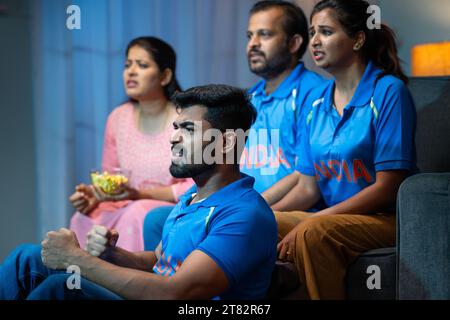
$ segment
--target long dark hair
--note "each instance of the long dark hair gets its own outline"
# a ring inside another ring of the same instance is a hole
[[[133,39],[127,46],[126,51],[126,57],[128,56],[128,52],[132,47],[137,46],[147,51],[152,58],[158,66],[162,73],[165,69],[170,69],[172,72],[172,78],[170,82],[164,87],[164,94],[169,100],[173,94],[177,91],[181,91],[181,88],[176,78],[176,54],[173,48],[167,43],[162,40],[155,37],[141,37]]]
[[[408,82],[408,78],[403,71],[401,65],[401,61],[398,55],[395,33],[391,28],[384,24],[380,24],[380,28],[368,29],[367,22],[371,15],[367,11],[370,4],[363,0],[323,0],[316,4],[311,14],[311,19],[317,13],[328,8],[333,9],[339,22],[343,27],[345,31],[350,37],[354,37],[358,32],[362,31],[366,34],[366,39],[362,49],[362,55],[367,60],[372,60],[374,64],[383,70],[379,77],[389,74],[396,76],[406,83]]]

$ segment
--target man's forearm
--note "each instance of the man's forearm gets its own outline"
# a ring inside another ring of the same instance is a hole
[[[82,276],[87,279],[113,292],[126,299],[172,299],[176,298],[174,291],[175,287],[172,284],[171,278],[139,270],[135,270],[128,267],[121,267],[95,257],[84,251],[80,250],[69,258],[68,265],[76,265],[80,268]]]
[[[139,252],[133,253],[118,247],[115,247],[107,250],[102,258],[107,261],[118,266],[134,269],[151,272],[153,267],[157,263],[157,258],[155,252],[151,251]]]

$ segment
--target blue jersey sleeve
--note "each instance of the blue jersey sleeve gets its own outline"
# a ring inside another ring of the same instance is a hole
[[[295,133],[294,131],[295,137],[295,147],[294,151],[296,156],[295,161],[294,167],[296,168],[298,166],[299,160],[303,155],[303,153],[301,144],[303,133],[301,124],[305,123],[304,122],[306,109],[307,109],[304,104],[304,101],[300,100],[297,100],[297,109],[295,115],[296,116],[295,121]]]
[[[414,146],[416,119],[416,114],[413,100],[407,87],[401,81],[396,81],[388,86],[384,94],[375,94],[371,103],[371,107],[376,115],[375,136],[374,164],[376,171],[401,169],[410,170],[415,170],[415,150]],[[380,106],[379,112],[377,107],[378,102]]]
[[[296,129],[295,133],[296,141],[295,152],[297,156],[296,158],[295,167],[298,171],[299,160],[305,156],[305,150],[302,141],[305,134],[306,119],[311,110],[312,98],[312,91],[323,84],[325,80],[322,76],[310,71],[305,71],[302,75],[302,81],[297,89],[299,93],[296,99],[297,110],[296,115]]]
[[[304,111],[302,115],[299,120],[298,127],[298,131],[300,131],[299,138],[298,159],[297,163],[296,170],[303,174],[310,176],[315,176],[314,164],[311,152],[310,139],[310,134],[309,130],[310,126],[310,122],[313,115],[313,108],[305,106]]]
[[[251,272],[259,267],[263,261],[272,256],[274,264],[276,256],[276,224],[272,213],[271,216],[273,221],[267,218],[267,215],[262,215],[257,209],[264,210],[260,206],[251,205],[243,207],[241,202],[239,207],[234,208],[232,207],[228,208],[226,212],[221,212],[210,221],[208,235],[200,244],[197,249],[202,251],[212,258],[221,268],[225,273],[230,283],[230,287],[235,285]],[[271,210],[267,207],[265,210]],[[274,239],[267,239],[271,237]]]

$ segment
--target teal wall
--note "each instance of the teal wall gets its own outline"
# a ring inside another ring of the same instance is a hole
[[[36,177],[34,139],[32,95],[32,66],[31,62],[29,1],[23,0],[13,0],[7,1],[1,0],[0,4],[8,8],[7,14],[0,13],[0,114],[0,219],[0,262],[7,253],[18,244],[37,241],[36,214],[36,200],[35,191]]]

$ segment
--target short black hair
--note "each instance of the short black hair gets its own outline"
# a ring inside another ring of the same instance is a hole
[[[301,59],[306,51],[308,45],[309,39],[308,21],[302,9],[296,5],[290,2],[282,1],[271,0],[269,1],[261,1],[254,4],[250,11],[250,16],[258,12],[265,11],[274,8],[281,8],[284,12],[283,29],[289,40],[296,34],[300,34],[303,39],[302,44],[297,52],[297,58]]]
[[[193,87],[185,91],[175,93],[172,97],[172,101],[176,104],[177,108],[182,109],[197,105],[205,106],[207,109],[204,119],[211,123],[213,127],[219,129],[222,133],[229,129],[237,130],[242,129],[245,133],[251,126],[256,118],[256,111],[253,105],[251,104],[249,95],[242,89],[227,85],[215,84],[208,85]]]

